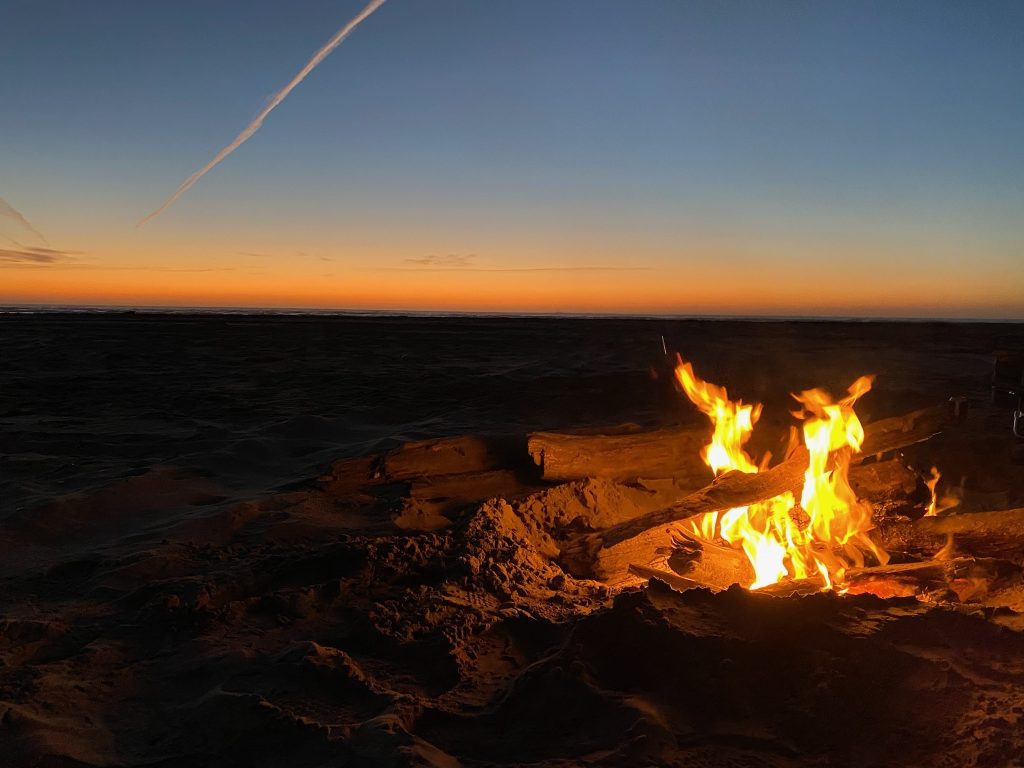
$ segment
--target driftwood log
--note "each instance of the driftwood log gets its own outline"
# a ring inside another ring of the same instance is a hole
[[[740,550],[727,545],[721,545],[698,539],[680,530],[674,539],[672,549],[666,558],[666,564],[671,571],[692,582],[715,589],[726,589],[734,584],[746,586],[754,582],[755,576],[754,571],[746,555]],[[630,571],[636,574],[631,563]]]
[[[995,558],[960,557],[947,560],[936,560],[849,569],[845,572],[842,587],[849,594],[870,594],[884,598],[928,595],[935,598],[969,602],[983,600],[994,590],[1011,583],[1019,583],[1021,575],[1020,567],[1008,561]],[[699,581],[701,574],[692,571],[684,576],[670,570],[633,564],[629,567],[632,574],[643,579],[658,579],[679,591],[697,588],[706,588],[718,591],[733,586]],[[822,591],[823,584],[820,579],[785,580],[759,589],[755,593],[777,597],[807,595]]]
[[[409,442],[388,451],[335,461],[328,473],[320,478],[320,482],[331,489],[414,481],[425,478],[446,477],[496,471],[517,471],[529,478],[537,473],[525,452],[525,441],[523,435],[487,436],[463,435]]]
[[[1024,563],[1024,507],[1007,510],[957,514],[935,517],[925,517],[915,521],[902,520],[882,523],[872,536],[889,553],[902,553],[914,556],[930,556],[946,546],[952,536],[952,551],[1002,558]]]
[[[905,498],[919,487],[921,479],[917,472],[909,468],[901,458],[894,458],[889,460],[860,464],[851,467],[849,473],[849,481],[858,498],[866,499],[872,502],[883,502],[898,498]]]
[[[1008,561],[996,558],[966,556],[941,560],[931,559],[923,561],[848,569],[843,576],[842,586],[847,594],[870,594],[884,598],[930,595],[938,599],[955,600],[959,602],[970,602],[982,599],[992,590],[1020,578],[1020,567]],[[818,579],[784,581],[762,588],[758,592],[775,596],[788,596],[821,591],[822,583]]]
[[[719,477],[713,483],[665,508],[642,515],[602,531],[577,535],[563,543],[560,562],[574,576],[601,579],[613,584],[628,579],[630,563],[652,563],[661,549],[669,545],[676,523],[703,514],[752,504],[801,487],[808,460],[807,450],[801,445],[788,459],[764,472],[753,474],[730,472]],[[855,457],[855,461],[893,451],[928,439],[943,430],[953,420],[948,403],[895,417],[866,424],[862,452]]]
[[[640,479],[674,479],[680,487],[698,489],[712,481],[712,472],[700,457],[700,452],[709,440],[710,426],[674,427],[645,431],[628,431],[610,434],[596,433],[579,434],[550,432],[538,432],[527,435],[527,451],[545,481],[558,482],[587,478],[605,478],[622,482]],[[928,414],[946,418],[948,410],[944,407],[929,409]]]
[[[540,432],[529,435],[527,441],[528,452],[546,481],[563,481],[592,477],[624,481],[642,478],[675,478],[682,487],[700,488],[713,478],[712,472],[700,458],[700,451],[708,441],[708,427],[676,427],[622,434],[567,434],[551,432]]]
[[[336,497],[355,497],[390,505],[397,516],[395,520],[401,527],[431,529],[449,524],[443,515],[494,496],[514,498],[539,489],[544,485],[526,452],[525,435],[485,436],[465,435],[411,442],[384,452],[336,461],[328,473],[319,478],[322,489]]]

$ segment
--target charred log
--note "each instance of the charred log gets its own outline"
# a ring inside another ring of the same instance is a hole
[[[918,488],[920,481],[918,474],[906,466],[901,459],[896,458],[883,461],[877,461],[851,467],[849,474],[849,482],[859,498],[864,498],[874,502],[887,501],[896,498],[904,498]]]
[[[1018,582],[1021,569],[1008,561],[995,558],[960,557],[947,560],[932,560],[915,563],[892,564],[849,570],[843,579],[848,594],[871,594],[881,597],[928,597],[932,599],[962,602],[976,602],[984,599],[994,590],[1011,581]]]
[[[926,597],[930,599],[963,602],[972,602],[984,599],[991,591],[1011,582],[1019,581],[1020,569],[1009,561],[993,558],[960,557],[946,560],[932,560],[848,569],[843,576],[842,586],[847,594],[871,594],[882,598],[905,597]],[[787,596],[813,593],[822,589],[822,581],[818,579],[784,581],[762,588],[757,592],[777,596]]]
[[[937,560],[849,569],[844,575],[842,586],[846,594],[871,594],[881,598],[904,597],[923,597],[928,599],[970,603],[984,600],[993,592],[1005,586],[1018,584],[1021,576],[1020,568],[1007,561],[994,558],[963,557],[942,561]],[[733,586],[703,582],[689,574],[684,576],[668,570],[634,564],[629,567],[632,574],[643,579],[658,579],[679,591],[697,588],[708,588],[717,591]],[[789,597],[813,594],[824,590],[822,579],[800,579],[784,581],[757,589],[755,593],[775,597]]]
[[[914,521],[901,521],[882,523],[872,536],[887,551],[907,554],[913,556],[930,556],[948,545],[952,536],[952,550],[979,556],[1000,557],[1024,563],[1024,507],[1009,510],[956,514],[938,517],[927,517]]]

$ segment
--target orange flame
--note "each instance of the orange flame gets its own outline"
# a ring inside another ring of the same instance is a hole
[[[735,470],[747,473],[757,473],[757,468],[743,449],[753,430],[754,425],[760,417],[761,405],[745,405],[740,401],[733,402],[729,400],[727,390],[698,378],[694,373],[691,364],[683,361],[677,354],[676,378],[691,401],[710,418],[714,426],[712,442],[701,451],[701,457],[717,475],[724,471]]]
[[[854,381],[845,397],[835,402],[823,389],[809,390],[794,396],[804,407],[796,416],[803,419],[803,439],[810,455],[798,506],[794,495],[788,492],[756,504],[708,514],[691,523],[692,533],[707,540],[720,538],[743,550],[756,573],[751,590],[789,578],[798,579],[820,577],[826,590],[852,565],[863,566],[865,553],[870,553],[882,564],[889,558],[867,535],[872,527],[870,504],[857,498],[847,479],[852,456],[859,451],[864,438],[864,430],[852,407],[858,398],[870,390],[872,379],[865,376]],[[743,449],[761,412],[761,405],[730,401],[726,389],[699,379],[690,364],[680,358],[674,373],[687,396],[712,422],[714,429],[711,443],[702,451],[702,457],[718,476],[725,471],[758,472],[758,467]]]
[[[937,485],[942,476],[936,466],[932,466],[930,473],[930,479],[924,482],[931,495],[930,501],[924,516],[936,516],[938,513],[938,500],[936,490]]]

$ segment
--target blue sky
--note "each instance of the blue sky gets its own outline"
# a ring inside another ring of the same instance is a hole
[[[622,287],[642,309],[644,285],[698,275],[693,288],[680,284],[678,309],[704,308],[710,295],[728,305],[721,280],[739,281],[732,304],[753,311],[780,311],[797,301],[783,279],[832,281],[835,268],[852,272],[860,296],[835,312],[869,306],[872,279],[910,293],[926,273],[932,312],[1024,317],[1024,38],[1024,4],[988,2],[677,2],[388,0],[269,117],[261,131],[144,230],[133,226],[233,137],[328,37],[363,6],[359,1],[147,2],[4,0],[0,21],[0,195],[76,261],[17,273],[19,296],[47,297],[47,281],[103,293],[103,269],[133,269],[141,282],[162,270],[224,266],[247,285],[287,273],[297,285],[328,277],[296,254],[315,254],[332,261],[338,306],[354,303],[353,274],[366,292],[378,267],[376,296],[386,298],[390,272],[431,254],[456,254],[479,268],[637,268]],[[557,307],[560,284],[569,310],[579,298],[566,277],[553,274],[546,289]],[[31,239],[10,220],[0,219],[1,243]],[[452,293],[427,280],[421,292],[441,307]],[[241,258],[242,251],[266,253],[258,264]],[[598,307],[597,292],[579,307]],[[716,278],[709,259],[728,273]],[[658,292],[659,310],[672,299]]]

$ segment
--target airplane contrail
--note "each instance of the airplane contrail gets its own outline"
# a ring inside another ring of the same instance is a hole
[[[168,199],[149,215],[140,220],[136,226],[141,226],[158,215],[170,206],[200,179],[252,136],[262,125],[265,119],[289,94],[298,85],[337,47],[341,44],[354,29],[382,5],[386,0],[371,0],[362,10],[321,47],[287,85],[275,94],[268,103],[241,133],[202,168],[190,176]]]
[[[44,243],[48,245],[46,238],[30,223],[24,215],[12,206],[0,196],[0,216],[5,216],[15,220]]]

